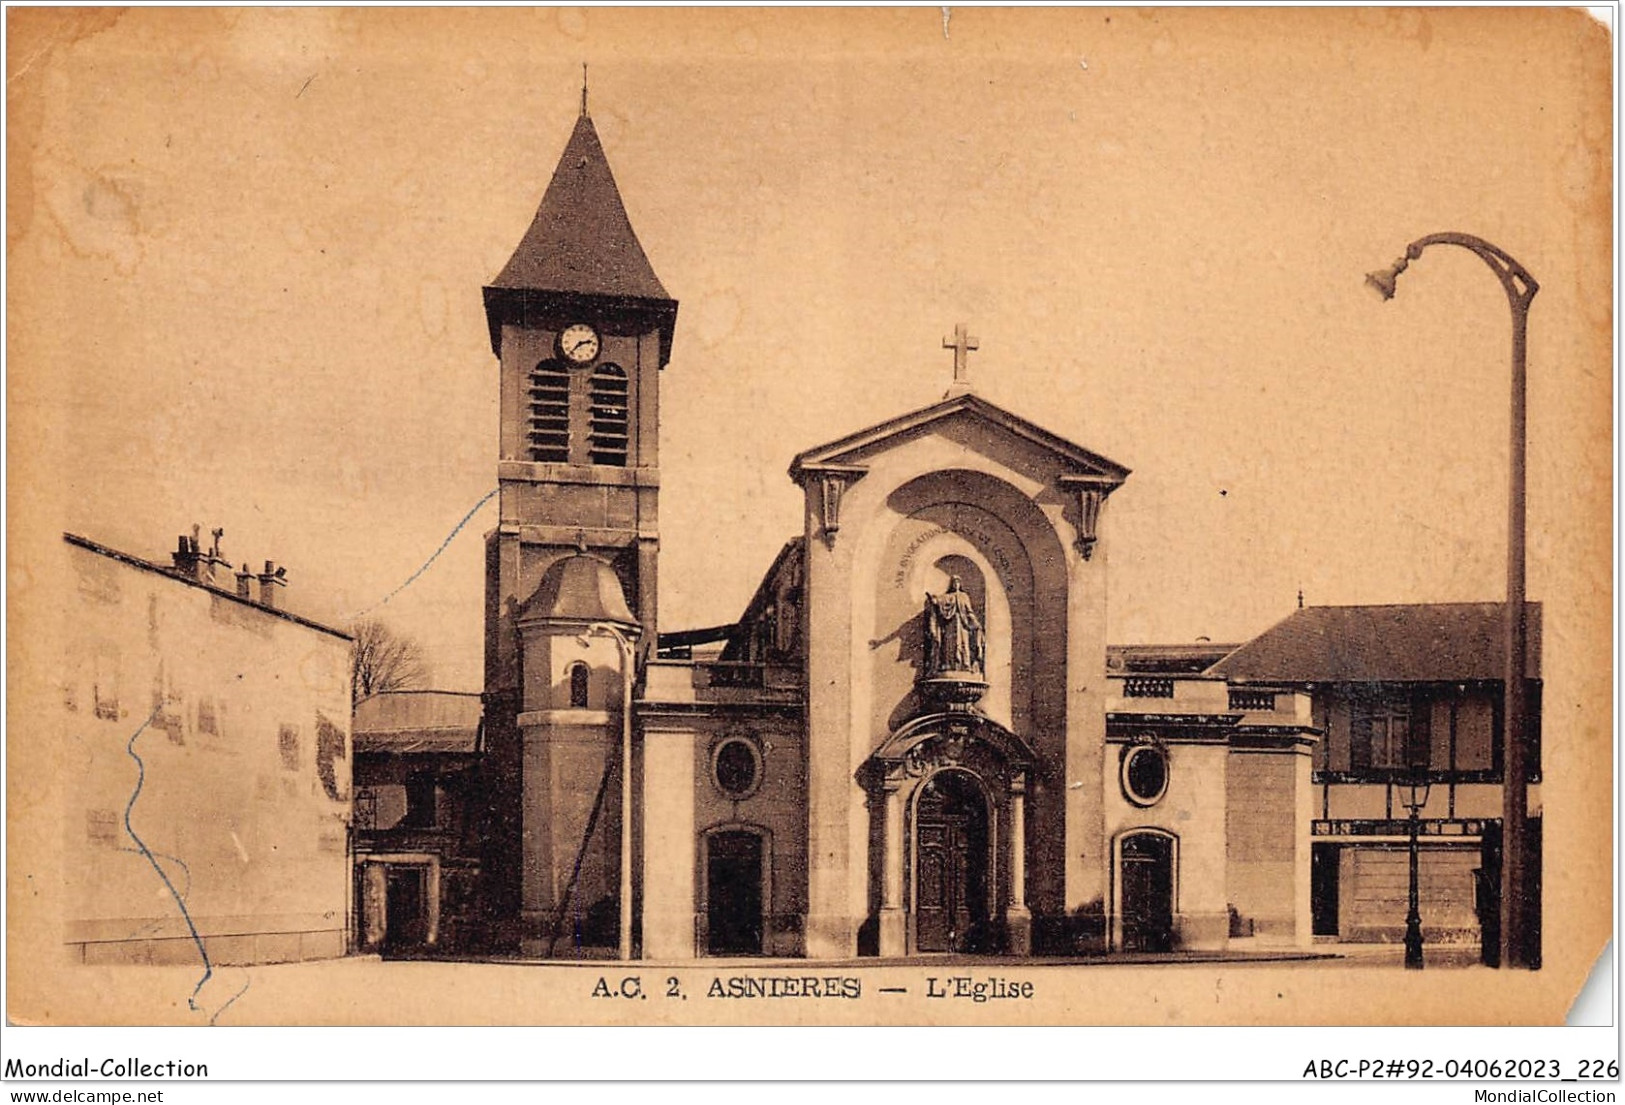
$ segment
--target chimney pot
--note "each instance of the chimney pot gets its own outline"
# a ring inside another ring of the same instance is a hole
[[[257,577],[259,582],[259,600],[261,605],[274,609],[277,607],[276,591],[278,587],[286,586],[285,569],[277,569],[273,560],[265,560],[264,571]]]
[[[173,568],[176,574],[188,579],[198,579],[199,562],[195,550],[184,533],[178,536],[176,551],[172,555]]]

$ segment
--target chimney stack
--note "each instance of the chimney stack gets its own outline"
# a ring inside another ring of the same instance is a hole
[[[198,576],[199,555],[196,538],[182,534],[177,537],[177,547],[172,556],[174,572],[186,578],[196,580]]]
[[[223,535],[223,529],[217,528],[212,531],[213,543],[207,553],[200,549],[200,526],[194,525],[190,536],[183,534],[178,537],[176,550],[172,555],[174,573],[183,577],[210,586],[215,585],[215,569],[220,566],[230,570],[231,566],[220,554],[220,539]]]
[[[276,587],[286,587],[286,569],[275,565],[273,561],[268,560],[264,561],[264,571],[257,576],[260,585],[259,594],[260,605],[273,609],[277,608]]]
[[[255,577],[253,573],[248,569],[245,562],[243,566],[239,568],[235,575],[236,587],[236,593],[239,598],[252,601],[252,591],[251,584]]]
[[[199,573],[199,580],[209,586],[215,586],[215,572],[217,567],[230,570],[232,566],[221,555],[220,540],[224,533],[223,528],[216,528],[211,531],[212,543],[207,553],[198,556]],[[198,534],[201,527],[193,526],[192,550],[196,552],[198,548]]]

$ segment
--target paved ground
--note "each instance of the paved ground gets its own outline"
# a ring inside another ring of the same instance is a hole
[[[1323,966],[1403,967],[1404,948],[1402,944],[1318,944],[1309,949],[1269,948],[1158,953],[1114,953],[1105,955],[1064,957],[1052,956],[1017,957],[986,955],[921,955],[880,960],[870,957],[813,961],[797,958],[739,957],[707,957],[696,960],[639,960],[633,965],[644,968],[823,968],[844,969],[887,966],[908,967],[1080,967],[1281,964],[1318,964]],[[435,956],[434,961],[537,967],[541,966],[606,967],[618,962],[610,959],[547,959],[518,956],[450,957]],[[1424,949],[1425,966],[1456,968],[1480,966],[1478,948],[1458,945]]]

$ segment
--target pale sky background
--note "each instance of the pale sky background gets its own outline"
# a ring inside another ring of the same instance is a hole
[[[1504,589],[1508,322],[1505,295],[1483,264],[1463,251],[1430,250],[1384,305],[1362,280],[1433,230],[1476,232],[1514,253],[1542,282],[1531,316],[1530,590],[1562,632],[1562,605],[1609,596],[1610,115],[1607,41],[1579,12],[954,10],[876,12],[204,10],[10,14],[9,375],[13,586],[28,581],[15,534],[71,530],[138,555],[163,559],[183,529],[224,526],[226,557],[286,564],[289,608],[337,624],[401,586],[495,482],[497,383],[480,297],[525,231],[575,121],[582,59],[591,62],[591,111],[645,252],[681,310],[663,387],[661,627],[670,630],[736,619],[782,541],[801,530],[801,495],[784,473],[794,453],[940,398],[952,375],[941,341],[962,320],[981,341],[971,376],[981,395],[1134,470],[1103,512],[1113,642],[1245,640],[1290,612],[1300,587],[1311,604],[1501,599]],[[484,532],[495,520],[491,503],[422,577],[376,613],[424,641],[439,687],[479,689]],[[78,41],[17,26],[81,21]]]

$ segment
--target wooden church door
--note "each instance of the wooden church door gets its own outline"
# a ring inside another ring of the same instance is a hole
[[[1157,833],[1138,832],[1123,839],[1121,849],[1122,950],[1159,952],[1171,950],[1173,942],[1173,842],[1171,838]]]
[[[763,839],[755,833],[740,831],[714,833],[709,839],[707,866],[707,952],[720,955],[760,954],[763,950]]]
[[[986,805],[974,782],[961,772],[942,772],[925,783],[916,810],[917,861],[915,887],[916,950],[924,952],[958,952],[983,950],[988,920],[987,867],[988,815]]]

